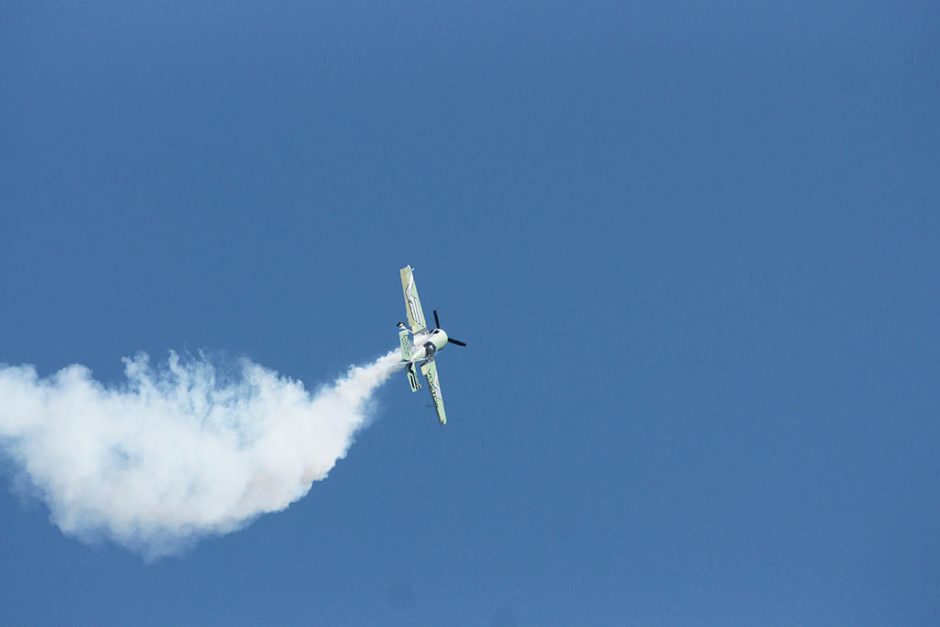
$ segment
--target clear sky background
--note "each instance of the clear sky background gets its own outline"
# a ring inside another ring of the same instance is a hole
[[[438,360],[450,422],[440,429],[425,393],[412,395],[402,374],[379,390],[376,418],[326,480],[287,510],[153,564],[110,544],[87,546],[50,526],[45,505],[16,497],[7,461],[0,491],[0,622],[11,624],[239,624],[500,625],[594,624],[867,625],[935,624],[940,614],[940,89],[939,11],[933,2],[498,2],[133,3],[5,2],[0,18],[0,362],[35,364],[43,375],[80,361],[109,383],[123,379],[120,357],[144,350],[161,359],[171,349],[244,355],[314,388],[394,347],[403,308],[397,268],[414,264],[424,306],[471,347],[448,349]]]

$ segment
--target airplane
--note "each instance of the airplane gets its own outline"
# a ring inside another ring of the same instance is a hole
[[[464,347],[468,345],[464,342],[450,337],[440,326],[437,310],[433,310],[435,328],[429,331],[426,322],[413,275],[413,268],[409,265],[400,269],[408,326],[403,322],[398,322],[401,353],[401,360],[405,364],[411,391],[415,392],[421,387],[416,368],[420,368],[421,374],[425,376],[441,426],[446,424],[446,417],[435,359],[437,353],[449,343]]]

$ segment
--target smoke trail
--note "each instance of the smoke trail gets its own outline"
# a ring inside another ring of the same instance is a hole
[[[313,482],[323,478],[350,447],[355,433],[368,419],[371,394],[399,366],[396,350],[368,365],[352,368],[334,383],[311,395],[302,384],[244,359],[235,373],[220,373],[206,359],[182,360],[172,352],[167,363],[152,368],[146,355],[124,360],[127,380],[122,385],[107,387],[94,380],[86,367],[74,364],[49,377],[40,379],[32,366],[0,366],[0,447],[17,464],[17,481],[27,481],[49,506],[52,521],[64,532],[88,541],[106,537],[151,559],[180,551],[201,536],[235,531],[260,514],[282,510],[308,492]]]

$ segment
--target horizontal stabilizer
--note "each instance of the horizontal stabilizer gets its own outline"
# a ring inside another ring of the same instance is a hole
[[[412,392],[417,392],[421,387],[414,363],[409,363],[406,370],[410,386]]]

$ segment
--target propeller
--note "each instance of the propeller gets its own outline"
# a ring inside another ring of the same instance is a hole
[[[448,342],[462,347],[466,347],[468,345],[464,342],[450,337],[448,337]],[[440,328],[439,316],[436,308],[433,313],[435,324],[435,328]]]

